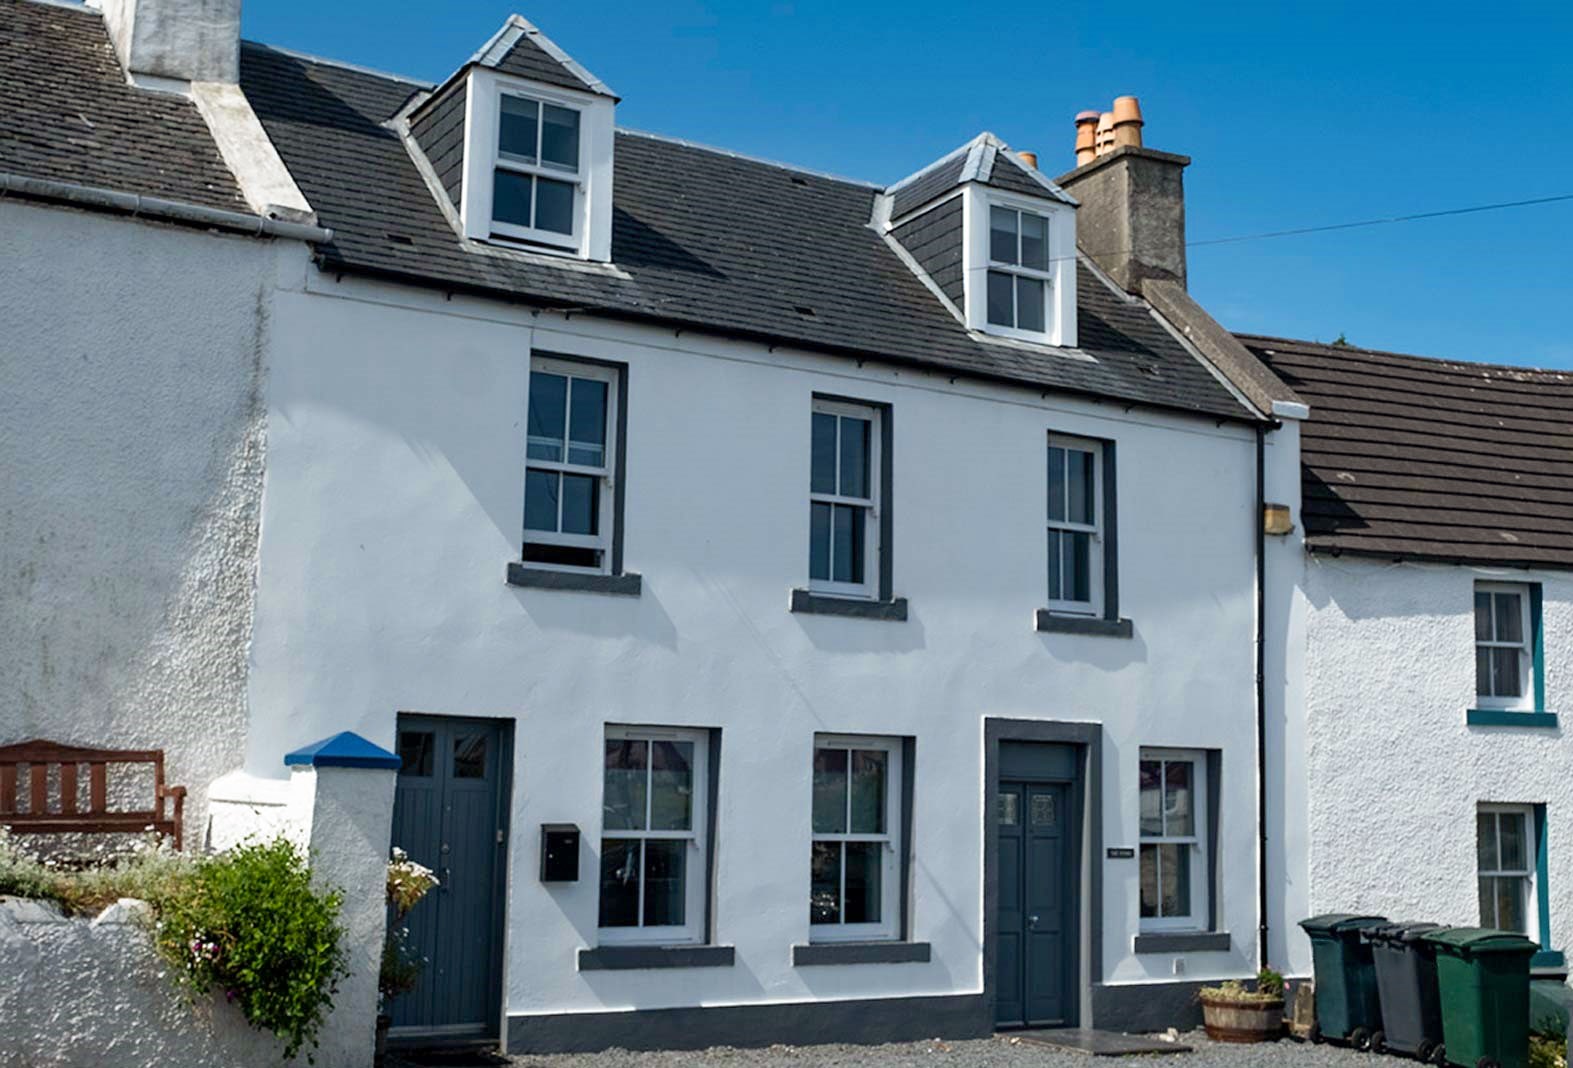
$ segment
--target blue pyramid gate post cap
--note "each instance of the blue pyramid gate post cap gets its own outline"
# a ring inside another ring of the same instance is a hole
[[[398,770],[402,764],[401,758],[353,732],[345,731],[286,754],[284,760],[285,766],[342,767]]]

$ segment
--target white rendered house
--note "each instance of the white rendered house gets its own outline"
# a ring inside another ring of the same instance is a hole
[[[889,187],[853,181],[616,128],[613,90],[518,17],[437,87],[248,43],[186,85],[131,79],[136,101],[195,101],[239,187],[256,192],[288,179],[311,218],[249,287],[255,376],[244,386],[264,442],[250,537],[217,564],[245,568],[244,627],[225,637],[241,689],[224,728],[244,737],[212,802],[264,808],[277,793],[284,752],[349,729],[402,757],[392,842],[439,870],[445,888],[410,919],[430,964],[416,992],[394,1005],[396,1037],[410,1041],[497,1039],[513,1050],[969,1035],[1025,1025],[1149,1028],[1190,1021],[1199,982],[1247,975],[1287,952],[1286,905],[1265,889],[1295,803],[1274,766],[1292,694],[1297,533],[1263,535],[1264,505],[1299,500],[1299,399],[1184,294],[1182,158],[1128,145],[1053,181],[989,133]],[[70,11],[70,39],[34,19],[40,0],[0,0],[35,49],[69,58],[138,54],[90,11]],[[1137,255],[1097,260],[1077,251],[1082,214],[1094,228],[1123,225],[1148,235]],[[57,200],[22,210],[82,223]],[[217,83],[230,110],[197,102]],[[247,136],[212,117],[240,112]]]

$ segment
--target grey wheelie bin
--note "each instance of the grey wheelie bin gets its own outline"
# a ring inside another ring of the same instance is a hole
[[[1372,951],[1381,1008],[1382,1030],[1373,1035],[1372,1048],[1406,1054],[1427,1062],[1443,1043],[1442,1024],[1435,947],[1421,936],[1442,930],[1439,925],[1428,923],[1396,923],[1367,928],[1363,934]]]
[[[1347,914],[1325,914],[1303,920],[1299,923],[1311,940],[1315,981],[1315,1003],[1317,1020],[1311,1030],[1311,1041],[1331,1040],[1346,1043],[1360,1049],[1369,1049],[1372,1036],[1382,1030],[1382,1017],[1371,946],[1361,938],[1362,931],[1389,923],[1385,917]]]

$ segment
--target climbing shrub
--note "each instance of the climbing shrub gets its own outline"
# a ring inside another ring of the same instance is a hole
[[[314,889],[305,856],[290,842],[282,838],[267,843],[249,844],[197,862],[193,874],[154,899],[156,944],[186,987],[196,996],[218,991],[238,1005],[252,1026],[272,1031],[284,1042],[286,1059],[293,1059],[303,1048],[316,1046],[318,1033],[331,1006],[338,983],[347,973],[340,922],[342,894]]]

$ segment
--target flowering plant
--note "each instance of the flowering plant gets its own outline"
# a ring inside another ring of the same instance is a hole
[[[384,1003],[413,989],[425,962],[409,943],[410,930],[403,922],[408,913],[434,888],[441,884],[430,869],[409,858],[404,850],[394,846],[387,868],[387,897],[390,913],[390,927],[386,937],[379,976],[379,992]]]

